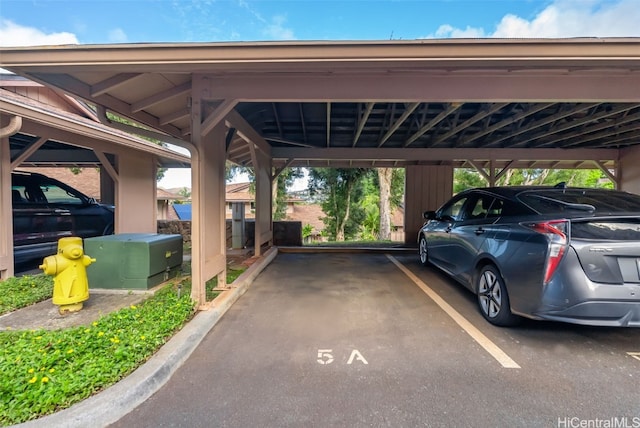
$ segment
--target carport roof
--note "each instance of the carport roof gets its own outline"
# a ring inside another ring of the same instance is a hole
[[[10,137],[11,159],[23,158],[19,162],[19,166],[60,166],[89,167],[101,163],[91,148],[104,148],[106,152],[110,152],[106,144],[118,146],[154,154],[160,167],[189,167],[190,163],[189,157],[97,122],[88,118],[62,110],[39,101],[4,89],[0,89],[0,111],[3,115],[12,116],[16,115],[22,117],[21,131]],[[39,144],[38,150],[34,152],[31,148]],[[11,77],[3,75],[0,80]]]
[[[0,48],[0,66],[25,77],[60,89],[157,130],[174,139],[190,140],[192,84],[196,79],[207,82],[205,115],[234,110],[239,113],[227,121],[229,159],[247,166],[252,158],[242,135],[254,130],[267,144],[276,166],[399,166],[418,164],[484,165],[491,161],[493,166],[574,168],[599,166],[613,168],[623,148],[640,144],[640,38],[589,39],[502,40],[498,39],[343,42],[292,42],[94,45]]]

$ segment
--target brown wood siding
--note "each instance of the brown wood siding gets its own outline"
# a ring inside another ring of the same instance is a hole
[[[61,110],[77,114],[80,112],[57,93],[50,88],[33,86],[8,86],[3,88],[14,93],[39,102],[43,104],[57,108]]]
[[[410,166],[406,168],[405,201],[405,244],[415,244],[416,237],[419,230],[423,223],[422,213],[427,210],[434,210],[438,208],[452,196],[453,190],[453,167],[449,165],[443,166]]]

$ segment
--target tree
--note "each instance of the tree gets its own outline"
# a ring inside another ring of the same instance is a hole
[[[178,192],[179,195],[184,197],[185,198],[190,199],[191,197],[191,191],[186,187],[182,187]]]
[[[508,169],[505,174],[498,179],[496,185],[554,185],[564,181],[568,186],[577,187],[596,187],[613,188],[613,184],[608,178],[604,172],[598,169]],[[469,188],[487,186],[488,184],[482,175],[474,169],[456,169],[454,173],[454,194]]]
[[[402,205],[404,201],[405,168],[377,168],[376,183],[378,190],[378,202],[379,224],[378,228],[379,232],[377,236],[379,240],[391,240],[391,216],[394,209]]]
[[[303,176],[302,169],[300,168],[285,168],[274,180],[272,184],[273,193],[273,220],[282,220],[286,218],[287,194],[287,189],[293,184],[294,180]]]
[[[393,173],[393,168],[377,168],[377,172],[379,187],[379,232],[378,237],[382,240],[391,240],[391,185]]]
[[[322,220],[327,227],[326,231],[330,240],[341,241],[356,236],[360,228],[360,223],[364,217],[364,212],[359,203],[363,193],[362,179],[368,170],[363,168],[315,168],[310,170],[309,179],[310,192],[320,194],[322,201],[322,209],[327,216]]]

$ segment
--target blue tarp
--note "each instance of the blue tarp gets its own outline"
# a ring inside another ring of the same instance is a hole
[[[180,220],[191,220],[192,218],[192,205],[190,204],[174,204],[173,206]]]

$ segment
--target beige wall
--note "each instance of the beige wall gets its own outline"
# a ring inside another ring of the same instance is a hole
[[[156,198],[156,172],[155,157],[137,152],[134,156],[118,156],[118,183],[116,187],[116,198],[115,233],[155,233],[157,229]]]
[[[14,272],[13,265],[13,232],[12,215],[11,192],[11,182],[9,138],[0,138],[0,280],[13,276]]]
[[[415,244],[418,231],[423,223],[423,219],[422,215],[425,210],[434,210],[438,208],[452,196],[453,190],[453,167],[449,165],[443,166],[410,166],[406,168],[405,201],[405,243],[410,244]]]
[[[625,149],[623,149],[621,153],[621,158],[619,163],[620,167],[620,190],[626,191],[631,193],[640,194],[640,146],[635,146]]]

